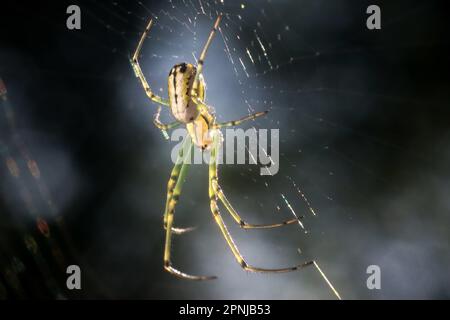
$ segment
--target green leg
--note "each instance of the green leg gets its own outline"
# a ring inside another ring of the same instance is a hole
[[[213,180],[212,185],[213,189],[216,194],[227,210],[234,220],[241,228],[246,229],[267,229],[279,227],[288,225],[298,223],[298,219],[292,219],[283,221],[279,223],[271,224],[250,224],[243,220],[238,213],[233,207],[225,195],[217,180]]]
[[[168,184],[166,207],[164,217],[164,221],[166,228],[166,232],[164,256],[164,268],[169,272],[181,278],[192,280],[206,280],[213,279],[216,277],[204,276],[195,276],[184,273],[172,267],[170,258],[171,252],[171,238],[173,230],[173,224],[175,208],[180,196],[188,167],[187,160],[190,156],[192,148],[192,143],[190,137],[187,136],[178,156],[176,163],[172,171]]]
[[[266,115],[268,112],[269,111],[265,111],[263,112],[259,112],[245,117],[238,120],[230,121],[222,123],[218,123],[213,126],[213,128],[220,128],[225,127],[236,126],[246,121],[252,120],[258,117]]]
[[[310,265],[314,262],[308,262],[298,265],[286,268],[270,269],[255,267],[248,265],[239,251],[230,234],[223,220],[218,208],[217,201],[218,196],[213,185],[218,182],[217,173],[217,156],[219,144],[219,137],[216,130],[214,137],[213,147],[211,153],[211,157],[209,171],[209,187],[210,205],[211,211],[215,220],[235,258],[242,268],[247,271],[266,273],[281,273],[295,271]]]
[[[181,123],[177,121],[167,124],[165,124],[160,121],[160,117],[161,107],[158,107],[158,109],[154,117],[154,121],[153,122],[156,127],[161,130],[161,131],[166,139],[168,140],[169,138],[167,131],[180,125]]]

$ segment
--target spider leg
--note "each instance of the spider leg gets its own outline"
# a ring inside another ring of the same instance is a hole
[[[155,126],[161,130],[166,138],[169,138],[166,131],[171,129],[180,125],[181,124],[177,121],[167,124],[165,124],[161,123],[159,119],[160,115],[161,107],[158,107],[158,110],[153,121]],[[181,228],[173,227],[172,227],[172,233],[178,235],[179,235],[193,231],[196,227]],[[166,222],[164,222],[164,227],[165,231],[167,229]]]
[[[173,229],[174,211],[180,195],[187,171],[188,167],[186,160],[190,155],[192,147],[192,143],[189,137],[187,136],[182,148],[181,148],[175,165],[173,169],[168,183],[168,187],[166,207],[164,217],[164,223],[166,227],[166,233],[164,255],[164,266],[165,270],[174,275],[181,278],[191,280],[207,280],[214,279],[217,277],[209,276],[197,276],[184,273],[172,267],[171,260],[171,241]]]
[[[202,101],[201,101],[199,97],[195,96],[192,96],[191,99],[195,104],[197,106],[198,110],[200,113],[205,112],[210,113],[213,108],[207,105]]]
[[[313,264],[313,261],[309,261],[295,266],[284,268],[270,269],[255,267],[248,265],[239,251],[230,234],[223,220],[218,208],[217,201],[217,196],[214,191],[213,182],[217,180],[217,168],[216,157],[218,149],[218,138],[216,133],[214,139],[213,149],[211,151],[211,157],[209,169],[209,186],[210,206],[212,214],[234,256],[237,261],[243,269],[249,271],[253,272],[270,273],[280,273],[289,272],[301,269],[308,266]]]
[[[207,51],[210,46],[211,43],[219,26],[220,22],[222,18],[222,14],[219,14],[211,31],[205,45],[197,62],[197,71],[194,79],[193,86],[191,92],[191,96],[196,97],[198,96],[198,87],[200,74],[202,74],[203,69],[204,61],[206,57]]]
[[[248,116],[242,118],[238,120],[230,121],[222,123],[217,123],[213,125],[213,128],[220,128],[225,127],[236,126],[246,121],[252,120],[258,117],[266,115],[269,112],[267,111],[263,111],[265,112],[260,112],[252,114]]]
[[[140,80],[141,84],[145,91],[148,97],[153,101],[157,103],[162,105],[169,106],[169,102],[161,97],[153,93],[143,73],[139,63],[139,57],[142,46],[144,41],[147,36],[150,29],[152,25],[152,20],[150,20],[145,30],[142,35],[134,54],[130,60],[133,69],[136,77]]]
[[[153,122],[156,127],[162,131],[166,131],[176,127],[180,125],[180,122],[176,121],[168,124],[164,124],[158,120],[156,119],[155,118]]]
[[[284,226],[286,225],[298,223],[298,219],[293,219],[280,222],[282,223],[270,224],[250,224],[243,220],[242,219],[233,207],[226,197],[223,191],[218,183],[217,178],[212,181],[212,185],[214,193],[216,194],[223,204],[234,220],[241,228],[246,229],[266,229]]]
[[[181,123],[177,121],[167,124],[165,124],[160,121],[160,117],[161,107],[158,107],[158,109],[155,115],[154,114],[154,118],[153,122],[156,127],[162,132],[166,139],[169,139],[169,137],[167,133],[167,131],[180,125]]]

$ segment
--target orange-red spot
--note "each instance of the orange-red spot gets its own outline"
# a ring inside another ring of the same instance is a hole
[[[43,218],[39,217],[38,216],[36,223],[37,227],[41,234],[48,238],[50,236],[50,232],[48,224]]]

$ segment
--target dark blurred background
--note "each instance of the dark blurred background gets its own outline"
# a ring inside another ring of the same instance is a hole
[[[304,221],[307,232],[296,225],[274,230],[243,231],[234,225],[223,208],[222,213],[239,247],[251,265],[281,268],[314,258],[339,292],[345,299],[450,298],[449,162],[450,158],[448,25],[443,2],[433,1],[252,1],[248,3],[233,1],[87,1],[9,2],[0,7],[0,75],[8,91],[0,113],[0,298],[249,299],[335,299],[330,289],[314,267],[293,273],[278,275],[247,274],[238,267],[209,212],[206,165],[191,167],[174,221],[179,226],[198,226],[194,232],[175,238],[172,251],[175,266],[191,274],[216,274],[220,279],[203,283],[182,281],[162,271],[162,254],[164,238],[162,223],[167,180],[172,166],[170,152],[175,143],[166,140],[151,122],[157,105],[147,100],[127,60],[150,16],[157,22],[142,51],[141,65],[153,89],[165,97],[168,71],[178,61],[195,62],[218,11],[226,13],[222,26],[223,34],[215,38],[205,65],[208,103],[216,108],[219,120],[231,120],[246,114],[249,108],[271,111],[266,119],[244,124],[242,128],[280,128],[280,172],[272,177],[260,177],[258,165],[222,165],[218,173],[229,199],[246,220],[257,223],[272,222],[290,218],[292,214],[284,198]],[[373,31],[366,29],[366,9],[371,3],[381,6],[383,29]],[[82,271],[82,291],[66,290],[66,266],[78,264]],[[82,28],[78,31],[66,30],[67,5],[79,4],[82,14]],[[381,290],[368,290],[366,284],[368,265],[381,267]],[[266,58],[257,39],[267,50]],[[253,64],[246,51],[252,52]],[[318,215],[312,216],[309,205]]]

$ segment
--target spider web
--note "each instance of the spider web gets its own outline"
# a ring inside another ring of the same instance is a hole
[[[295,143],[296,139],[312,139],[300,131],[297,123],[286,124],[286,118],[298,118],[301,94],[325,91],[323,86],[304,87],[295,72],[286,72],[289,67],[304,59],[314,59],[320,55],[319,51],[301,39],[301,34],[291,27],[274,8],[271,2],[241,3],[226,1],[184,0],[180,1],[170,1],[158,7],[138,0],[137,9],[132,10],[116,1],[109,6],[93,0],[100,10],[87,12],[109,31],[109,44],[104,44],[107,49],[119,39],[128,43],[132,51],[145,22],[151,17],[155,23],[142,51],[141,64],[152,88],[163,96],[167,95],[165,81],[171,66],[183,61],[195,63],[213,23],[220,11],[224,14],[221,26],[206,59],[204,72],[207,83],[207,103],[214,106],[219,120],[232,119],[258,111],[269,110],[271,115],[265,120],[258,119],[249,126],[254,130],[258,127],[281,128],[281,135],[279,164],[281,168],[280,173],[274,177],[259,176],[260,167],[248,165],[233,171],[238,171],[239,179],[253,182],[247,186],[258,191],[242,195],[239,203],[255,204],[252,208],[277,213],[277,219],[288,218],[289,214],[299,219],[299,231],[305,234],[309,231],[308,219],[318,215],[313,203],[333,202],[333,195],[301,172],[296,154],[302,154],[302,143]],[[227,103],[219,103],[225,99],[214,99],[224,87],[232,88],[229,92],[236,97]],[[336,296],[340,297],[316,262],[314,265]],[[300,39],[302,44],[295,52],[284,43]],[[304,244],[296,240],[298,252],[304,260]],[[117,51],[113,45],[111,51],[126,58],[129,54]],[[319,122],[323,120],[306,113],[310,120]],[[257,155],[252,154],[247,146],[250,158],[257,163]],[[294,79],[296,83],[285,83],[284,78]],[[125,32],[131,27],[138,32],[132,34]],[[263,149],[273,165],[275,160]],[[233,200],[240,196],[232,193]],[[300,101],[292,103],[291,97]],[[331,176],[332,170],[325,168]],[[220,75],[212,78],[211,74]]]
[[[382,249],[369,243],[383,240],[370,234],[360,244],[361,236],[352,225],[364,226],[369,234],[377,218],[359,217],[369,200],[368,191],[390,184],[378,169],[367,163],[369,157],[379,158],[378,154],[405,150],[405,146],[392,143],[366,131],[360,124],[380,103],[389,107],[408,104],[420,108],[426,101],[407,98],[408,94],[377,86],[367,74],[376,70],[365,67],[366,61],[373,62],[376,54],[363,45],[365,33],[364,21],[347,21],[345,12],[360,10],[344,4],[316,4],[312,1],[301,1],[290,4],[284,1],[170,0],[155,3],[151,1],[116,1],[108,3],[90,0],[82,12],[89,22],[104,31],[105,37],[100,39],[89,34],[89,29],[78,35],[100,55],[115,55],[118,62],[107,74],[95,76],[106,81],[114,81],[126,120],[151,137],[158,154],[150,150],[147,159],[150,168],[167,168],[172,144],[168,143],[155,128],[141,118],[150,119],[157,107],[147,100],[133,74],[128,61],[148,20],[152,18],[155,23],[143,47],[140,60],[143,71],[152,89],[163,97],[167,96],[167,75],[172,66],[181,62],[195,63],[219,11],[225,15],[206,58],[204,74],[207,85],[207,103],[213,106],[219,121],[233,120],[257,111],[270,110],[268,116],[245,124],[243,128],[257,130],[263,128],[280,130],[280,155],[278,161],[280,170],[275,176],[260,176],[261,165],[223,165],[219,166],[219,178],[226,195],[246,221],[257,223],[274,222],[292,217],[302,217],[298,225],[263,233],[240,233],[239,227],[234,229],[223,208],[222,213],[238,245],[251,265],[277,267],[313,260],[317,262],[307,270],[282,276],[265,276],[241,274],[226,247],[222,250],[223,241],[215,228],[202,230],[200,237],[188,236],[193,242],[175,240],[174,251],[190,252],[181,256],[190,269],[196,270],[208,260],[205,273],[222,265],[220,276],[225,276],[228,282],[201,290],[177,282],[153,284],[158,288],[191,297],[242,298],[330,298],[339,295],[334,288],[350,297],[366,292],[364,273],[357,285],[350,285],[352,272],[361,272]],[[177,208],[179,224],[201,224],[208,209],[205,185],[196,181],[206,177],[204,168],[192,168],[183,197]],[[420,12],[423,8],[418,5],[383,23],[387,28]],[[380,49],[390,53],[402,47],[420,48],[426,44],[406,38],[404,43],[395,47],[389,42]],[[155,173],[154,180],[145,182],[159,189],[164,189],[163,178]],[[353,31],[350,40],[338,38],[347,30],[329,31],[342,25]],[[375,208],[382,212],[387,206],[375,202]],[[355,174],[363,183],[350,183]],[[152,205],[163,200],[152,196]],[[167,112],[162,120],[166,122],[171,118]],[[376,253],[369,255],[365,247],[369,247]],[[350,144],[342,143],[346,139],[352,139]],[[334,16],[333,10],[344,14]],[[399,191],[395,185],[388,190]],[[192,213],[183,217],[181,211]],[[335,20],[327,23],[332,15]]]

